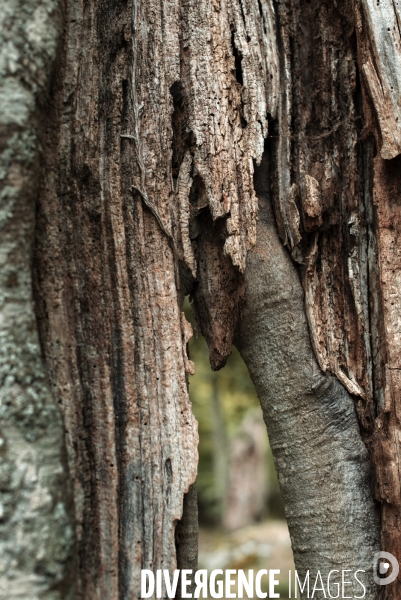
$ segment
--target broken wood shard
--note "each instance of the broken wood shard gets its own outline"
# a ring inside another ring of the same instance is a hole
[[[374,105],[381,133],[381,155],[383,159],[391,159],[397,156],[401,151],[401,7],[400,3],[394,0],[361,0],[360,6],[356,2],[356,21],[358,36],[362,75]]]
[[[198,178],[214,220],[224,218],[226,222],[226,237],[224,249],[239,270],[244,272],[247,252],[255,243],[257,204],[253,186],[253,162],[260,163],[268,128],[267,115],[277,116],[279,89],[278,55],[275,40],[275,23],[272,3],[251,0],[208,3],[191,0],[185,3],[163,2],[157,6],[152,3],[139,5],[135,23],[147,22],[150,17],[165,25],[152,32],[135,25],[134,52],[141,58],[135,61],[133,101],[142,111],[137,110],[140,148],[137,152],[137,164],[134,168],[135,185],[139,188],[143,170],[145,190],[166,223],[181,222],[181,232],[176,234],[183,248],[184,259],[193,272],[188,233],[170,200],[177,172],[182,179],[182,162],[192,155],[192,165],[187,177]],[[179,182],[180,207],[189,195],[188,187]]]

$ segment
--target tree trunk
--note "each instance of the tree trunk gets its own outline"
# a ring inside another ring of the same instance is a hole
[[[235,434],[230,441],[228,455],[229,460],[227,465],[228,477],[227,495],[223,517],[223,524],[227,531],[235,531],[251,524],[266,514],[266,505],[268,493],[267,476],[267,450],[268,446],[263,422],[261,422],[259,411],[255,413],[251,408],[245,415]]]
[[[379,516],[374,504],[369,484],[369,456],[360,436],[353,400],[338,380],[321,372],[312,350],[303,303],[303,294],[298,275],[277,235],[267,182],[268,166],[264,160],[258,172],[255,186],[260,198],[259,220],[256,247],[249,253],[247,265],[247,297],[237,343],[255,385],[262,407],[283,497],[296,568],[305,578],[308,568],[314,577],[319,569],[325,581],[331,569],[364,569],[366,573],[362,580],[366,588],[366,598],[375,600],[380,596],[371,576],[372,557],[379,549]],[[356,583],[353,595],[360,595],[360,586]],[[322,598],[326,595],[319,592],[313,597]]]
[[[93,599],[140,598],[140,569],[176,569],[175,526],[182,515],[183,497],[195,479],[197,460],[197,432],[187,390],[186,373],[194,370],[185,352],[190,329],[180,308],[175,241],[164,223],[169,210],[166,171],[156,166],[168,155],[171,113],[160,128],[159,121],[175,72],[168,70],[170,81],[161,77],[157,105],[141,109],[140,91],[151,98],[158,63],[149,59],[146,52],[162,54],[162,31],[159,25],[148,31],[149,39],[141,40],[142,23],[150,22],[154,5],[144,3],[136,15],[124,4],[96,1],[82,5],[72,1],[67,7],[63,57],[54,84],[44,143],[42,182],[38,206],[35,262],[37,315],[45,358],[64,418],[70,473],[74,489],[79,568],[77,598]],[[143,169],[157,173],[150,181]],[[160,214],[154,199],[160,198]],[[164,205],[158,189],[164,190]]]
[[[0,311],[0,598],[7,600],[21,598],[58,600],[71,597],[74,578],[73,547],[72,498],[67,481],[61,417],[56,401],[51,393],[42,359],[32,302],[32,279],[31,268],[35,221],[35,200],[38,192],[39,174],[39,142],[43,120],[43,100],[48,95],[50,74],[56,54],[62,23],[59,1],[17,0],[0,6]]]
[[[191,292],[196,319],[208,343],[212,368],[224,366],[235,336],[256,384],[268,428],[287,511],[297,569],[367,568],[379,546],[401,558],[399,449],[400,259],[396,238],[401,227],[400,196],[399,8],[394,3],[361,0],[327,3],[322,0],[205,0],[89,1],[17,0],[0,10],[1,55],[0,68],[1,203],[0,355],[3,443],[2,492],[4,503],[1,588],[2,597],[66,598],[70,592],[84,599],[140,598],[140,569],[196,568],[193,545],[196,527],[195,490],[197,433],[185,379],[194,371],[185,347],[192,332],[182,312],[183,297]],[[76,540],[75,564],[72,549],[69,485],[72,489]],[[31,259],[36,197],[36,239],[33,260],[35,314],[32,308]],[[399,597],[399,580],[385,588],[388,600]],[[68,459],[68,473],[63,461],[60,404]],[[369,576],[369,599],[380,597]],[[381,545],[377,506],[381,506]],[[41,148],[40,187],[38,160]]]

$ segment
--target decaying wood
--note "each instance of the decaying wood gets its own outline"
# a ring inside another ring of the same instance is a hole
[[[255,243],[256,198],[252,182],[254,163],[261,160],[267,128],[267,112],[276,117],[278,97],[278,61],[274,39],[274,14],[271,6],[249,3],[167,2],[134,3],[130,6],[93,2],[82,6],[74,0],[66,2],[64,44],[53,89],[44,142],[43,175],[39,201],[35,263],[36,307],[43,349],[53,388],[61,405],[66,430],[68,457],[74,492],[79,561],[78,596],[88,598],[139,597],[139,568],[175,568],[174,528],[182,513],[183,497],[196,475],[196,434],[184,376],[194,368],[185,354],[189,331],[178,307],[184,291],[180,275],[190,272],[189,282],[197,273],[197,249],[189,229],[189,216],[208,212],[221,223],[218,248],[225,269],[236,285],[244,269],[247,250]],[[225,297],[233,291],[234,303],[224,316],[221,331],[212,328],[211,341],[218,350],[217,363],[223,364],[231,348],[232,331],[237,323],[241,294],[224,286]],[[198,299],[208,283],[199,276]],[[206,312],[216,301],[205,293]],[[200,272],[209,276],[213,263]]]
[[[244,276],[234,267],[229,256],[224,254],[225,232],[225,225],[221,218],[214,224],[209,211],[205,211],[194,218],[192,227],[196,232],[196,246],[195,251],[197,259],[197,282],[192,294],[194,312],[198,326],[205,338],[209,348],[210,363],[213,370],[218,370],[224,365],[231,351],[234,332],[238,324],[241,308],[244,301],[245,285]]]
[[[35,222],[35,199],[38,188],[39,162],[39,141],[43,119],[42,103],[49,91],[49,80],[56,53],[62,22],[59,2],[51,0],[16,0],[0,4],[0,428],[0,599],[7,600],[19,598],[58,600],[71,597],[73,577],[68,579],[74,542],[71,499],[68,488],[62,422],[55,398],[49,388],[41,353],[32,302],[32,285],[31,264]]]
[[[395,2],[354,2],[354,15],[350,3],[328,5],[323,2],[280,2],[278,30],[285,56],[281,62],[281,95],[285,114],[279,113],[278,125],[279,139],[273,146],[277,173],[272,187],[279,232],[283,241],[291,250],[293,259],[300,264],[311,340],[320,368],[335,375],[355,398],[363,436],[371,452],[377,479],[376,497],[382,504],[382,548],[393,553],[401,560],[398,517],[401,493],[398,470],[399,442],[397,370],[400,347],[398,332],[398,267],[395,238],[400,226],[397,210],[398,186],[397,163],[387,165],[385,161],[399,154],[399,118],[400,102],[398,65],[400,57],[399,9]],[[386,588],[387,598],[398,598],[400,591],[398,581]],[[294,140],[291,152],[288,145],[288,123],[291,116],[292,122],[291,134]],[[382,156],[374,160],[373,136]],[[283,187],[282,181],[290,164],[291,174]]]
[[[187,589],[187,593],[193,595],[195,591],[195,576],[198,566],[198,501],[196,483],[190,487],[188,492],[184,495],[183,517],[178,524],[176,530],[177,567],[180,571],[184,569],[192,571],[186,579],[191,582]],[[175,599],[180,600],[182,596],[181,574],[180,573]]]
[[[5,500],[23,490],[22,511],[41,490],[37,522],[55,523],[51,533],[62,541],[56,553],[44,526],[37,540],[50,576],[33,580],[32,598],[53,581],[61,582],[71,543],[65,500],[50,502],[42,487],[53,497],[62,474],[60,449],[61,425],[52,397],[60,402],[66,433],[69,469],[73,485],[78,551],[78,598],[139,598],[139,570],[176,567],[176,525],[183,515],[183,499],[195,480],[197,435],[185,377],[194,370],[185,350],[191,331],[181,311],[183,296],[191,291],[198,323],[208,341],[213,369],[225,364],[236,331],[258,388],[275,442],[273,447],[286,502],[297,563],[303,568],[306,546],[313,565],[326,547],[330,558],[363,568],[377,545],[377,522],[368,480],[368,460],[360,435],[370,450],[377,476],[376,495],[382,506],[382,549],[392,551],[401,561],[398,514],[400,504],[399,461],[399,257],[396,240],[400,229],[398,168],[401,139],[399,10],[397,2],[361,0],[328,3],[322,0],[171,0],[109,3],[105,0],[64,1],[64,36],[46,115],[34,261],[35,298],[41,345],[39,349],[31,301],[30,249],[38,175],[37,161],[38,97],[45,104],[50,66],[55,56],[61,13],[54,1],[15,2],[0,10],[1,32],[11,32],[2,45],[0,69],[1,137],[3,192],[0,296],[3,340],[1,357],[3,413],[11,443],[5,443]],[[253,180],[255,170],[272,179],[258,193],[272,200],[274,215],[262,216],[256,238],[258,203]],[[39,473],[39,460],[49,461],[49,479],[13,479],[6,474],[15,462],[17,474],[25,469],[13,448]],[[196,518],[190,493],[182,525],[192,532]],[[345,535],[353,541],[348,549],[339,533],[346,508],[353,507]],[[326,532],[304,532],[306,515],[325,524]],[[294,427],[298,439],[292,447],[284,423]],[[45,386],[41,349],[54,395]],[[38,574],[39,552],[25,568]],[[397,599],[398,582],[387,588],[388,599]],[[193,548],[182,551],[183,561],[193,561]],[[5,540],[13,516],[5,516]],[[28,556],[33,543],[29,533],[25,539]],[[8,597],[12,597],[11,582],[4,579]],[[355,401],[360,426],[354,415],[351,395]],[[279,262],[272,268],[270,249]],[[289,372],[285,384],[280,367]],[[297,450],[289,468],[287,457]],[[298,351],[291,351],[294,334]]]
[[[401,229],[401,156],[387,162],[379,156],[375,157],[374,164],[374,203],[377,214],[377,232],[379,276],[382,305],[382,326],[379,349],[382,357],[381,374],[382,387],[378,405],[373,440],[373,452],[376,477],[376,494],[382,505],[382,547],[401,560],[401,524],[400,519],[401,499],[400,444],[401,437],[400,414],[401,380],[400,376],[401,338],[400,318],[401,310],[401,254],[399,246],[399,233]],[[401,591],[401,585],[398,579],[389,587],[387,596],[388,600],[397,600]]]
[[[233,331],[237,323],[242,294],[234,290],[241,278],[238,273],[244,270],[247,251],[255,242],[257,204],[252,182],[254,162],[260,162],[268,126],[267,113],[276,118],[278,99],[278,58],[274,35],[274,13],[271,5],[254,1],[200,2],[194,0],[180,3],[167,2],[156,9],[152,5],[140,4],[134,18],[136,24],[147,23],[152,15],[153,35],[166,31],[165,39],[147,38],[148,30],[135,24],[134,53],[141,57],[150,52],[152,60],[144,62],[137,58],[134,64],[135,87],[133,108],[138,117],[134,137],[143,136],[134,171],[135,186],[150,199],[173,238],[181,258],[195,276],[194,254],[198,247],[191,248],[190,237],[199,243],[197,280],[199,284],[195,296],[195,302],[202,328],[210,348],[213,368],[221,367],[230,353]],[[211,227],[211,219],[202,214],[192,233],[185,224],[187,213],[194,217],[209,211],[218,229],[215,241],[205,241],[213,235],[208,229],[202,237],[202,229]],[[220,295],[221,302],[214,302],[214,294]],[[230,284],[221,285],[220,276]],[[209,244],[210,252],[204,250],[204,243]]]
[[[374,135],[381,156],[375,156],[370,183],[374,204],[377,256],[376,276],[372,292],[372,343],[374,360],[376,420],[373,435],[372,451],[376,476],[376,495],[382,505],[382,547],[401,560],[400,512],[401,502],[400,461],[400,441],[401,431],[399,415],[401,384],[398,374],[400,367],[401,344],[399,318],[401,306],[399,239],[401,222],[400,207],[400,170],[401,136],[400,131],[401,82],[400,73],[401,57],[400,8],[397,2],[371,2],[367,0],[355,4],[356,26],[358,41],[358,57],[362,75],[364,108],[366,116],[366,130]],[[397,579],[386,591],[388,600],[395,600],[401,594],[401,584]]]
[[[306,298],[306,307],[314,349],[321,369],[336,375],[351,393],[364,398],[369,384],[368,366],[370,349],[365,336],[368,325],[367,255],[368,221],[365,205],[362,164],[364,149],[360,143],[361,113],[357,100],[356,51],[352,36],[353,24],[351,5],[329,6],[323,2],[305,3],[290,2],[281,4],[280,27],[284,55],[282,79],[285,83],[286,113],[278,122],[279,137],[274,147],[277,166],[274,200],[280,236],[292,252],[293,259],[301,265]],[[282,197],[283,161],[290,174],[286,185],[287,197]],[[284,162],[282,146],[291,135],[294,140]],[[362,399],[360,404],[364,425],[370,418]],[[289,76],[287,63],[293,65]],[[288,128],[292,118],[292,129],[289,135]],[[286,84],[290,76],[291,85]]]
[[[197,274],[196,243],[192,245],[188,215],[208,212],[221,223],[218,251],[236,285],[245,266],[246,252],[255,241],[256,198],[252,182],[254,163],[261,160],[267,128],[267,111],[276,117],[278,97],[276,46],[273,39],[274,15],[271,6],[256,3],[146,2],[112,6],[94,1],[84,6],[73,0],[66,4],[66,27],[59,73],[52,92],[52,104],[44,146],[43,175],[39,204],[35,263],[37,312],[41,330],[41,339],[54,390],[60,400],[66,428],[70,470],[74,486],[79,554],[79,594],[87,598],[138,595],[139,568],[175,567],[174,528],[182,513],[183,496],[196,474],[196,435],[184,375],[194,369],[186,355],[188,328],[178,306],[183,293],[180,275],[188,269],[192,278]],[[218,350],[217,362],[223,364],[231,349],[232,332],[237,322],[241,294],[224,286],[225,298],[232,292],[235,298],[218,331],[212,326],[211,342]],[[197,299],[207,287],[214,255],[210,251],[208,269],[200,270]],[[215,301],[205,293],[206,312]]]
[[[400,76],[401,66],[401,8],[397,0],[355,0],[355,17],[360,57],[359,65],[363,81],[373,102],[375,111],[379,126],[376,133],[382,159],[392,159],[401,153],[401,80]]]
[[[171,42],[157,18],[162,19],[158,3],[141,3],[144,14],[133,17],[125,4],[93,1],[84,5],[71,0],[66,7],[66,26],[63,53],[53,91],[44,146],[42,186],[39,199],[35,261],[37,314],[40,325],[41,340],[55,395],[59,398],[65,424],[69,464],[74,492],[79,564],[77,599],[140,598],[140,569],[176,569],[175,526],[182,515],[184,494],[195,479],[197,464],[197,431],[188,396],[185,370],[194,370],[185,353],[190,329],[179,308],[176,257],[178,250],[168,217],[171,193],[176,198],[171,179],[171,135],[163,137],[163,123],[170,133],[173,103],[169,88],[175,79],[172,65],[159,73],[165,94],[152,88],[157,73],[145,70],[160,68],[155,55]],[[140,110],[137,103],[137,94],[140,89],[156,103]],[[165,195],[155,199],[154,189],[163,189]],[[166,18],[178,23],[177,16],[169,12]],[[175,56],[174,45],[165,57]],[[174,79],[165,82],[165,72]]]
[[[397,156],[400,151],[400,67],[400,49],[399,8],[396,2],[366,1],[327,4],[323,2],[280,2],[278,6],[278,38],[283,54],[280,65],[281,102],[277,126],[278,140],[272,139],[276,173],[273,177],[273,199],[279,233],[299,267],[305,294],[305,305],[312,345],[321,370],[335,375],[355,398],[362,435],[369,449],[376,476],[376,499],[382,503],[382,549],[392,552],[401,561],[398,518],[401,491],[398,472],[399,442],[397,371],[400,351],[398,331],[398,263],[395,239],[399,230]],[[397,581],[386,587],[387,598],[399,598],[400,588]],[[381,158],[375,157],[375,147],[380,150]]]

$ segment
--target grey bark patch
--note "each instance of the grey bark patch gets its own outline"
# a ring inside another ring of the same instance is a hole
[[[361,438],[352,398],[338,381],[322,374],[311,348],[303,303],[303,295],[298,276],[277,235],[268,197],[264,196],[260,201],[258,241],[254,249],[249,253],[246,273],[247,285],[246,301],[237,339],[237,345],[248,367],[260,399],[269,436],[284,502],[292,543],[296,568],[304,577],[308,568],[315,578],[318,570],[325,576],[333,569],[365,569],[366,598],[377,600],[378,591],[371,577],[372,556],[379,546],[380,523],[370,487],[370,467],[367,451]]]
[[[67,481],[63,427],[59,409],[49,388],[43,363],[32,299],[31,261],[35,219],[35,201],[38,188],[39,160],[38,136],[40,132],[41,114],[37,104],[48,92],[51,69],[55,58],[61,27],[60,4],[52,0],[20,2],[16,0],[0,7],[0,266],[0,423],[1,433],[0,466],[0,595],[1,599],[28,598],[34,600],[60,600],[72,594],[74,536],[71,495]]]

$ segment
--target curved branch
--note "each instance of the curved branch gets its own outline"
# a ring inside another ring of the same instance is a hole
[[[352,398],[338,380],[321,373],[311,346],[304,308],[303,293],[296,270],[278,237],[269,198],[266,161],[263,162],[256,179],[260,208],[256,247],[249,253],[246,273],[247,285],[246,302],[237,337],[237,345],[248,367],[260,399],[283,495],[297,571],[304,575],[309,568],[311,579],[319,572],[324,576],[334,569],[365,570],[364,583],[367,589],[365,598],[377,600],[378,594],[371,573],[372,558],[379,545],[379,519],[370,488],[368,453],[362,441]],[[354,580],[354,594],[360,595],[363,588]]]

